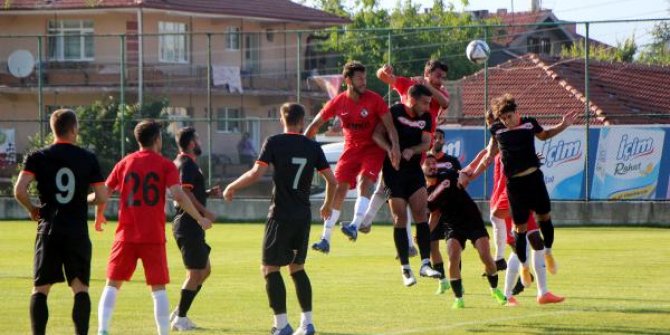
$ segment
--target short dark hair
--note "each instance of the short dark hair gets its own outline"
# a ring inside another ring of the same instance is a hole
[[[411,86],[408,90],[408,94],[414,99],[418,99],[423,96],[432,97],[432,92],[424,85],[420,84],[416,84]]]
[[[150,119],[148,120],[144,120],[140,122],[135,126],[134,131],[135,138],[141,147],[148,147],[152,145],[157,141],[160,136],[161,132],[161,124],[154,120]]]
[[[509,112],[516,112],[517,105],[514,98],[511,94],[507,93],[503,95],[495,98],[491,102],[494,119],[498,119],[502,114]]]
[[[445,134],[444,130],[440,129],[441,128],[436,128],[435,131],[435,133],[439,133],[438,132],[442,134],[442,135],[444,138]]]
[[[75,127],[77,126],[77,118],[75,112],[71,109],[58,109],[51,114],[50,121],[50,126],[52,130],[56,136],[60,137],[64,136]]]
[[[176,141],[179,148],[183,151],[187,150],[188,146],[192,140],[194,140],[196,136],[196,132],[195,128],[191,126],[187,126],[180,129],[178,131],[176,135]]]
[[[343,69],[343,73],[342,73],[345,78],[350,78],[354,76],[355,72],[366,72],[366,70],[365,66],[361,63],[357,61],[349,61],[344,65]]]
[[[431,59],[426,62],[424,69],[424,71],[430,73],[436,70],[436,69],[440,69],[444,71],[444,72],[448,72],[448,66],[447,64],[435,59]]]
[[[296,125],[303,120],[305,115],[305,109],[301,104],[288,102],[282,105],[280,109],[280,113],[286,124],[287,125]]]

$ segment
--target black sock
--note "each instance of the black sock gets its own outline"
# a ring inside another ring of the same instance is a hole
[[[516,240],[515,243],[515,247],[517,255],[521,263],[525,263],[527,259],[526,249],[527,243],[526,236],[526,232],[520,233],[519,233],[515,231],[514,235]]]
[[[32,331],[33,335],[41,335],[45,334],[48,318],[48,314],[47,297],[44,293],[35,293],[31,296],[30,307],[30,312]]]
[[[417,244],[418,242],[420,256],[422,260],[430,258],[430,249],[431,251],[430,245],[431,241],[430,240],[430,230],[429,226],[427,222],[418,222],[416,226]]]
[[[550,248],[552,248],[554,240],[554,227],[551,219],[544,221],[539,221],[540,230],[541,230],[543,236],[544,242],[545,247]]]
[[[489,283],[491,288],[497,288],[498,284],[498,278],[499,278],[497,273],[496,273],[492,275],[487,275],[487,279]]]
[[[270,307],[272,308],[275,315],[282,314],[286,314],[286,291],[284,282],[281,273],[278,271],[269,273],[265,278],[266,280],[266,291],[268,296],[269,302]]]
[[[311,284],[309,278],[304,270],[300,270],[291,274],[292,278],[294,282],[297,296],[302,312],[308,312],[312,311],[312,289]]]
[[[444,267],[444,265],[441,261],[440,263],[434,263],[432,264],[432,268],[437,271],[441,274],[440,279],[442,279],[446,278]]]
[[[199,291],[199,289],[193,290],[182,289],[179,303],[178,308],[178,317],[186,317],[194,299]]]
[[[76,335],[86,335],[88,334],[91,309],[91,304],[90,297],[88,292],[80,292],[74,295],[74,303],[72,311],[72,318],[75,325]]]
[[[461,279],[457,279],[455,280],[451,280],[451,288],[456,298],[462,298],[463,294],[462,284],[462,280]]]
[[[394,228],[394,240],[396,248],[401,265],[409,264],[409,245],[407,231],[405,227],[400,228]]]
[[[196,294],[199,293],[202,288],[203,285],[201,284],[202,285],[198,285],[196,290]]]

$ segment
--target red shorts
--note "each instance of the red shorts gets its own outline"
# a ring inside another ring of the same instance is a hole
[[[512,218],[509,214],[505,219],[507,234],[506,240],[508,245],[515,245],[515,238],[513,232],[513,227]],[[539,229],[536,221],[533,212],[531,212],[528,219],[527,226],[527,232],[535,231]]]
[[[375,144],[362,147],[345,147],[344,151],[341,156],[336,166],[335,175],[338,183],[348,183],[351,189],[356,188],[357,177],[360,175],[373,181],[376,182],[382,168],[386,153],[385,151]]]
[[[164,285],[169,283],[169,275],[166,252],[166,247],[165,243],[147,244],[149,243],[128,243],[119,241],[115,241],[113,245],[107,269],[107,278],[113,280],[129,281],[135,271],[138,259],[142,260],[147,285]]]

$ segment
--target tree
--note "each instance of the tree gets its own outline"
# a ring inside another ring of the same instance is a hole
[[[670,65],[670,22],[665,21],[655,25],[651,33],[653,37],[653,42],[641,51],[639,59],[641,63],[660,65]]]
[[[610,47],[597,43],[591,43],[589,46],[589,58],[592,60],[608,62],[633,62],[638,48],[635,42],[634,35],[621,42],[617,42],[617,47]],[[561,51],[561,57],[566,58],[584,58],[586,53],[585,50],[584,41],[581,40],[568,47],[564,47]]]

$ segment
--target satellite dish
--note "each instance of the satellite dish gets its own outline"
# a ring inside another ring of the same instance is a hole
[[[30,51],[24,50],[17,50],[12,52],[8,58],[7,65],[9,72],[14,76],[18,78],[24,78],[28,76],[33,72],[35,65],[35,60],[33,56]]]

